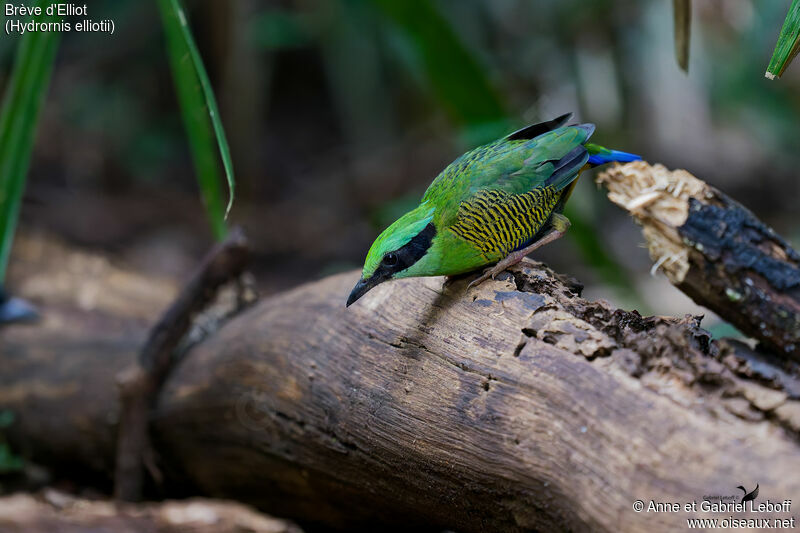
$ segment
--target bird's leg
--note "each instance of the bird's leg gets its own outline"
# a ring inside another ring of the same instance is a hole
[[[517,251],[513,252],[493,266],[485,270],[483,274],[468,285],[468,289],[481,283],[490,278],[494,279],[496,275],[500,273],[509,267],[519,262],[526,256],[542,246],[558,239],[564,235],[571,224],[568,218],[558,213],[554,213],[551,218],[551,227],[548,232],[535,242],[524,248]]]

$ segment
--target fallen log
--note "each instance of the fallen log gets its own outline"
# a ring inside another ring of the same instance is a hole
[[[49,236],[22,232],[15,241],[9,272],[9,287],[36,305],[42,318],[34,324],[13,325],[0,329],[0,410],[12,409],[15,420],[10,437],[21,436],[13,442],[14,448],[24,457],[45,466],[57,476],[76,479],[107,489],[114,470],[114,449],[120,412],[117,375],[132,364],[147,339],[148,328],[158,315],[175,297],[177,286],[170,280],[127,270],[114,265],[105,257],[73,248]],[[40,439],[52,440],[48,446],[41,446]]]
[[[672,283],[696,302],[712,310],[746,334],[757,339],[776,354],[800,361],[800,255],[781,237],[744,207],[717,189],[703,182],[684,170],[669,171],[662,165],[651,166],[644,161],[622,165],[614,165],[599,175],[597,181],[607,189],[609,199],[627,211],[641,225],[655,269],[661,269]]]
[[[695,318],[644,317],[581,298],[579,283],[559,277],[541,264],[527,262],[469,292],[463,279],[443,288],[441,277],[387,283],[347,310],[343,303],[358,273],[339,275],[266,299],[229,322],[215,335],[192,350],[166,381],[152,420],[151,438],[169,487],[247,502],[274,514],[339,529],[422,528],[473,531],[583,530],[616,531],[685,527],[685,519],[704,514],[634,512],[635,500],[686,503],[711,495],[737,495],[737,485],[761,486],[761,498],[800,500],[800,479],[786,474],[800,468],[800,382],[780,364],[741,345],[712,341]],[[119,408],[114,395],[114,374],[132,361],[136,351],[125,345],[112,346],[77,337],[37,346],[36,358],[10,328],[0,354],[0,408],[11,408],[19,419],[8,435],[15,447],[50,464],[71,460],[70,468],[103,469],[113,464],[113,436]]]

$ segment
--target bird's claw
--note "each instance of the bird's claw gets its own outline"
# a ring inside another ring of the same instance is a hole
[[[474,280],[468,284],[467,289],[468,290],[476,286],[486,280],[486,278],[482,276],[481,277]]]
[[[502,270],[497,271],[496,267],[491,267],[484,270],[483,274],[468,284],[467,289],[478,286],[485,281],[490,278],[493,280],[495,280],[497,274],[501,272]]]

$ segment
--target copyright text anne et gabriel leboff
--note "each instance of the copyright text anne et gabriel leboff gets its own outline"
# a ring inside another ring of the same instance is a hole
[[[4,12],[6,19],[4,27],[6,35],[18,34],[22,35],[28,32],[90,32],[114,34],[115,24],[113,19],[96,20],[89,18],[80,18],[89,16],[88,4],[60,3],[53,3],[46,6],[27,6],[21,3],[5,3]]]
[[[752,500],[738,502],[732,497],[715,497],[686,503],[634,500],[632,509],[637,513],[648,514],[710,513],[704,517],[690,516],[686,518],[686,524],[689,529],[745,528],[792,529],[796,527],[795,517],[790,515],[792,501],[788,499],[774,502],[770,500],[759,502]],[[732,513],[746,513],[735,518]],[[715,518],[714,513],[720,513]],[[754,515],[749,513],[759,513]]]
[[[791,509],[791,500],[785,500],[778,502],[773,502],[769,500],[762,502],[748,501],[743,503],[732,501],[722,501],[704,500],[700,502],[694,501],[682,504],[675,502],[658,502],[651,500],[646,503],[641,500],[635,500],[633,509],[637,512],[653,512],[657,513],[684,512],[718,512],[722,513],[735,512],[789,513]]]

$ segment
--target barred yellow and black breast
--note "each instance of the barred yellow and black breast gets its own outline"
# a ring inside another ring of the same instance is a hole
[[[456,222],[449,229],[459,237],[475,244],[487,260],[506,255],[530,241],[542,227],[549,217],[563,191],[558,191],[551,187],[542,187],[523,194],[513,195],[500,190],[481,190],[468,200],[461,203]]]

